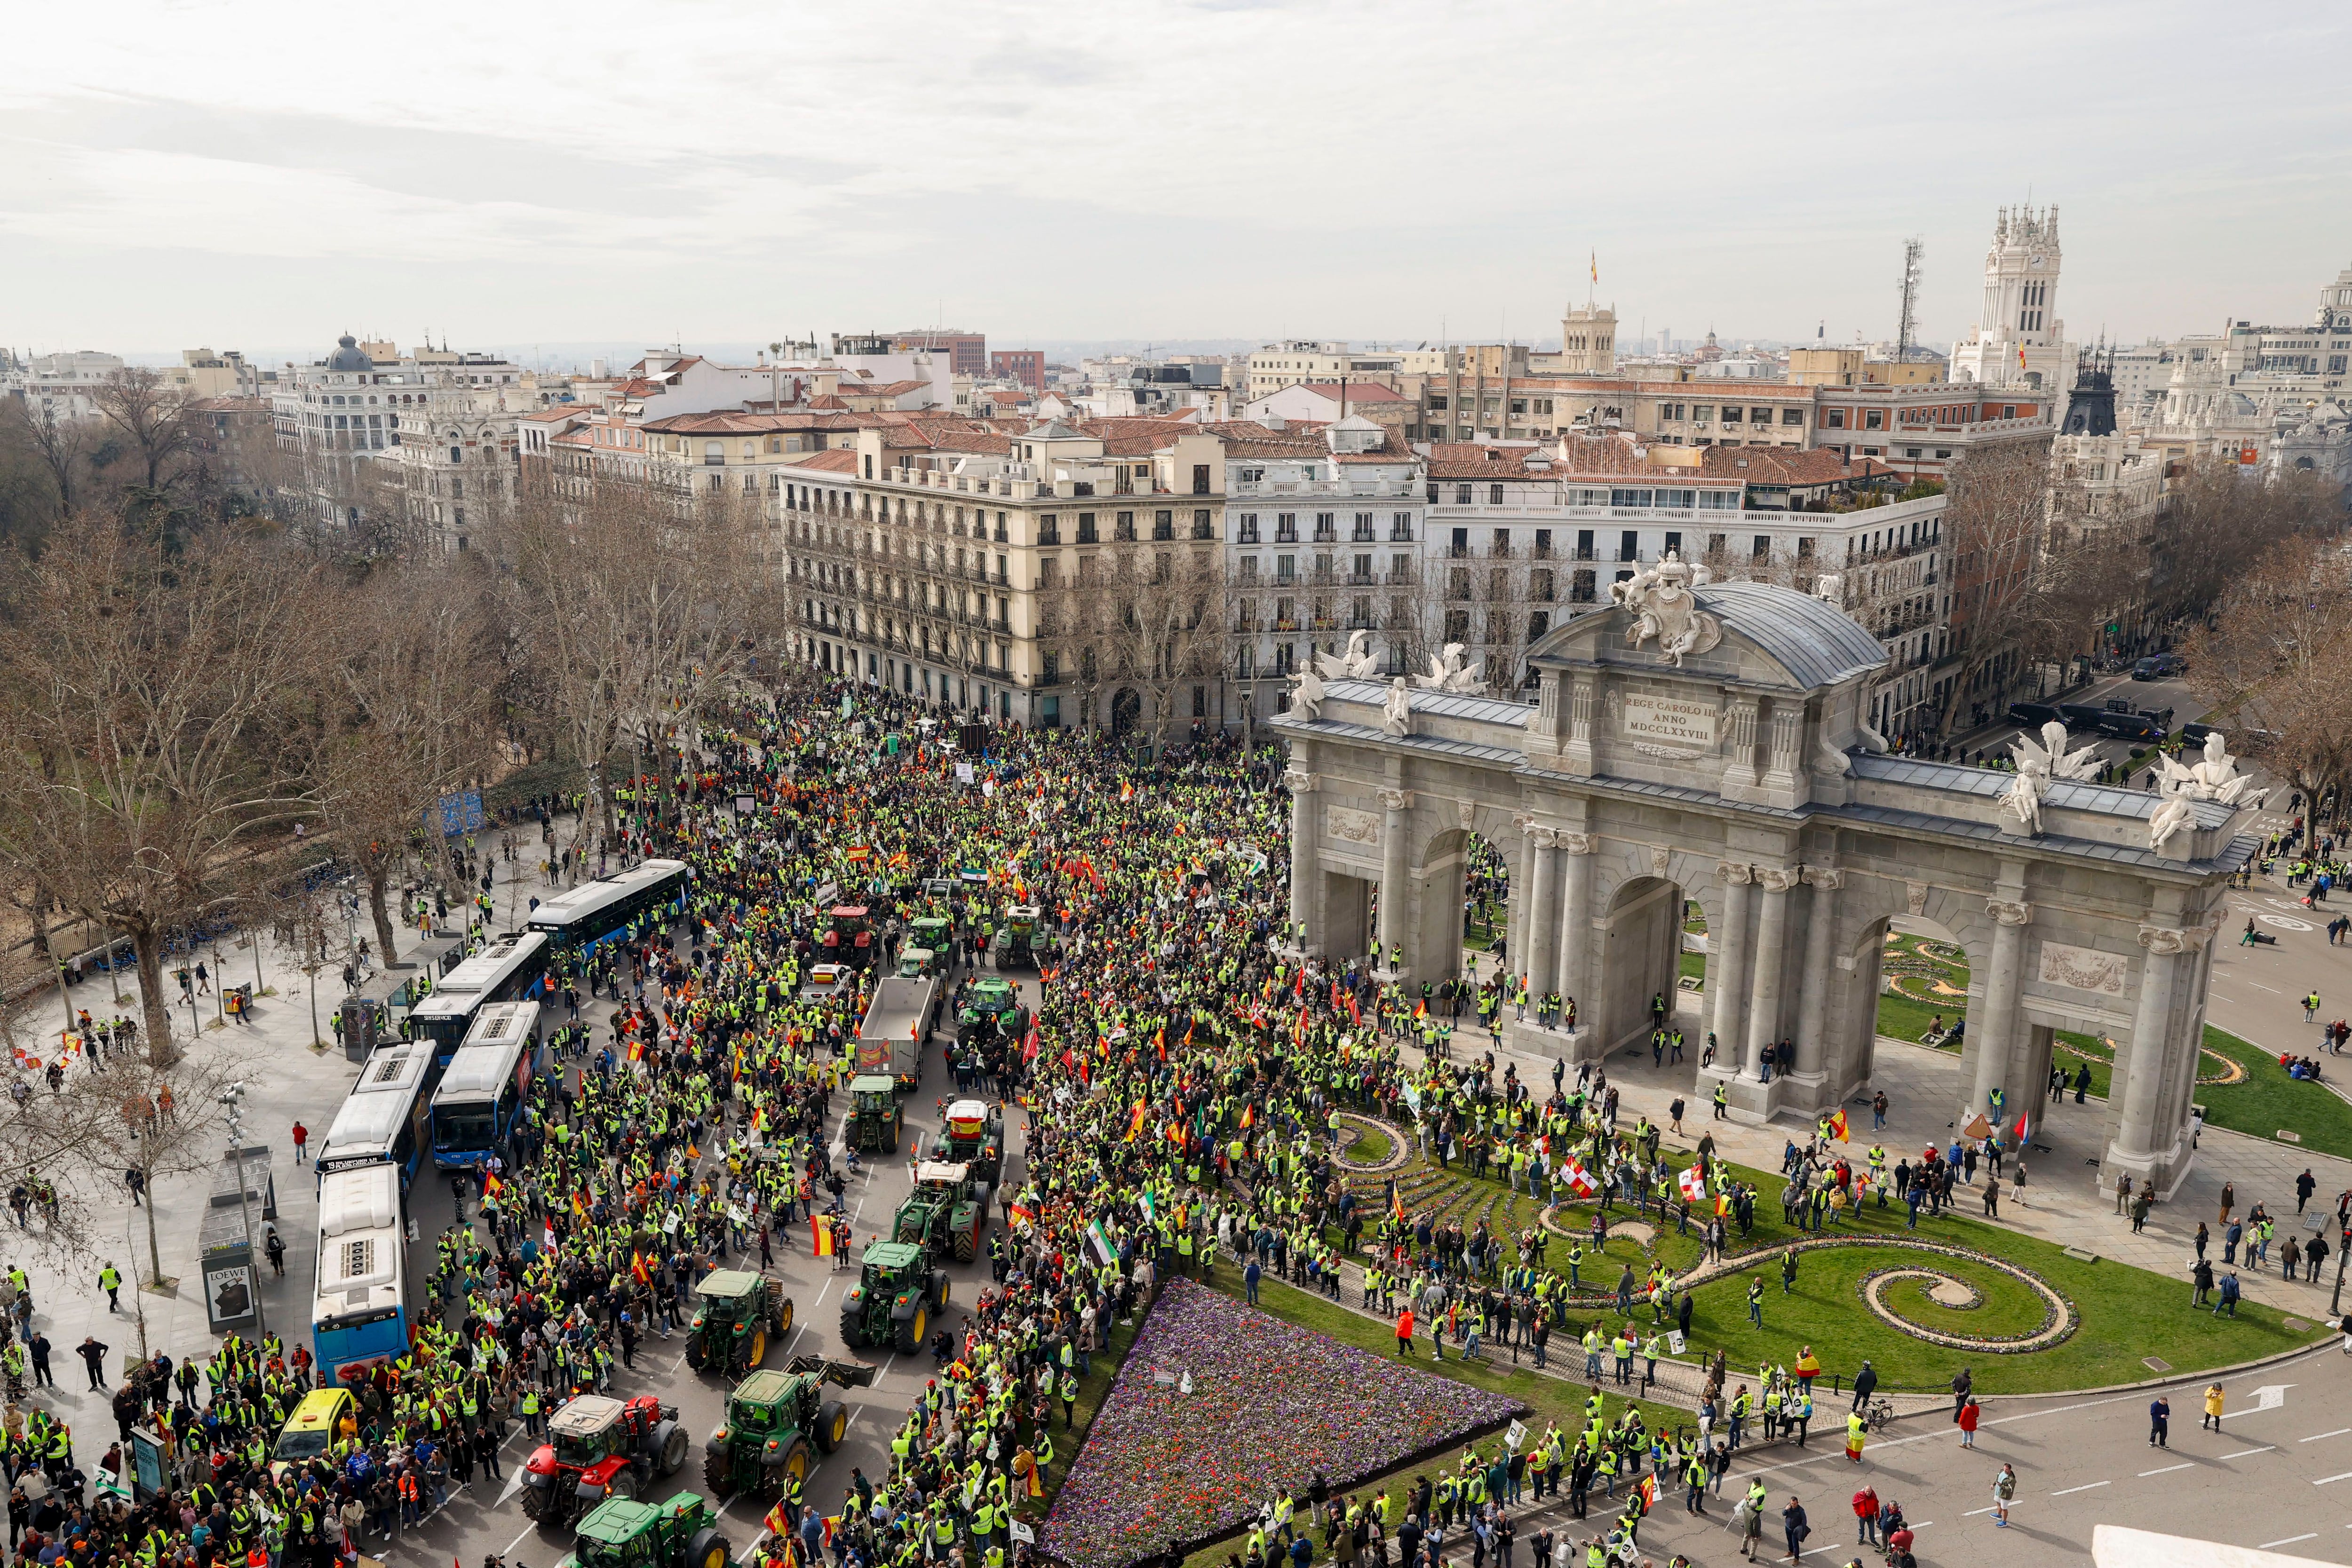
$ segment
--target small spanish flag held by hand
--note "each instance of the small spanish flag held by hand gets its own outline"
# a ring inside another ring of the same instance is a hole
[[[1833,1112],[1829,1119],[1830,1131],[1838,1142],[1849,1142],[1850,1131],[1848,1117],[1842,1108]]]

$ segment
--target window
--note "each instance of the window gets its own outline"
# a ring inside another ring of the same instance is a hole
[[[1654,502],[1653,490],[1646,489],[1618,487],[1610,491],[1610,504],[1613,507],[1649,509]]]
[[[1801,426],[1803,423],[1803,412],[1800,406],[1783,406],[1780,411],[1780,425],[1787,426]]]
[[[1374,538],[1374,514],[1367,512],[1354,514],[1352,540],[1356,542],[1369,542]]]
[[[1136,537],[1133,511],[1120,511],[1115,514],[1114,537],[1116,541],[1133,542]]]
[[[1719,533],[1710,533],[1708,537],[1706,553],[1711,556],[1721,556],[1726,551],[1727,535]]]
[[[1193,515],[1192,537],[1196,540],[1209,540],[1213,538],[1212,513],[1210,509],[1195,509]]]
[[[1528,640],[1531,643],[1538,641],[1547,634],[1549,628],[1549,612],[1537,611],[1530,614],[1528,621]]]
[[[1815,554],[1816,540],[1813,536],[1801,536],[1797,541],[1797,558],[1801,561],[1811,561]]]
[[[1431,410],[1443,412],[1448,410],[1448,400],[1446,395],[1443,395],[1430,396],[1429,406]]]
[[[1748,423],[1768,426],[1771,423],[1773,411],[1768,407],[1750,407],[1748,411]]]
[[[1174,537],[1173,512],[1168,509],[1155,511],[1152,537],[1155,541],[1171,541]]]
[[[1297,575],[1297,557],[1293,554],[1279,554],[1276,559],[1277,580],[1286,583],[1296,580]]]
[[[1639,560],[1639,536],[1636,531],[1628,530],[1621,531],[1617,560],[1623,562]]]
[[[1529,597],[1538,602],[1549,602],[1555,597],[1554,574],[1550,570],[1539,569],[1530,573]]]
[[[1336,540],[1336,513],[1324,512],[1316,514],[1314,539],[1319,542],[1332,542]]]
[[[1825,411],[1823,422],[1827,428],[1844,428],[1846,424],[1846,410],[1833,408]]]
[[[1244,584],[1253,584],[1257,580],[1259,561],[1256,556],[1244,556],[1239,563],[1239,577]]]
[[[1527,412],[1527,400],[1523,398],[1512,398],[1509,403],[1509,412],[1514,416],[1524,416]]]
[[[1679,531],[1669,531],[1664,535],[1664,552],[1680,555],[1683,535]]]
[[[1099,543],[1097,527],[1096,513],[1082,512],[1077,515],[1077,528],[1076,542],[1081,544]]]
[[[1392,514],[1391,530],[1390,536],[1391,542],[1409,542],[1413,538],[1412,519],[1411,512],[1397,512]]]
[[[1549,559],[1552,552],[1552,531],[1548,529],[1536,530],[1533,554],[1536,559]]]
[[[1297,539],[1297,513],[1277,513],[1276,541],[1284,542],[1296,542]]]
[[[1878,429],[1884,426],[1884,411],[1877,409],[1868,409],[1864,411],[1864,429]]]
[[[1593,560],[1595,532],[1591,530],[1580,530],[1577,534],[1577,540],[1575,551],[1576,558],[1580,560]]]
[[[1455,503],[1459,505],[1472,505],[1473,486],[1466,483],[1457,484],[1455,490]]]
[[[2003,405],[2001,417],[2005,419],[2017,418],[2015,405]]]
[[[1037,542],[1039,545],[1058,545],[1061,542],[1058,531],[1058,520],[1055,514],[1044,514],[1040,517]]]
[[[1260,542],[1259,521],[1256,513],[1243,513],[1240,517],[1236,540],[1238,543],[1252,544]]]
[[[1589,603],[1594,602],[1596,595],[1595,573],[1591,569],[1580,569],[1574,572],[1571,583],[1571,602]]]
[[[1211,480],[1211,466],[1206,464],[1195,464],[1192,468],[1192,493],[1196,495],[1205,495],[1213,493]]]
[[[1725,424],[1738,423],[1742,421],[1742,408],[1736,405],[1725,405],[1721,412],[1721,421]]]
[[[1769,559],[1771,540],[1769,535],[1754,535],[1752,539],[1751,559],[1757,562],[1765,562]]]
[[[1504,501],[1504,486],[1498,482],[1489,486],[1489,504],[1496,505],[1501,505]]]

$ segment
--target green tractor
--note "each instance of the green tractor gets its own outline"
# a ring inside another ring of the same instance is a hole
[[[1034,951],[1041,913],[1037,906],[1015,905],[1008,908],[1004,923],[997,932],[992,946],[996,967],[1000,970],[1017,967],[1033,967],[1035,963]]]
[[[951,950],[952,935],[950,921],[939,916],[923,916],[911,921],[900,951],[899,974],[906,979],[942,973]]]
[[[927,1161],[918,1163],[915,1189],[898,1209],[893,1225],[893,1240],[922,1246],[933,1258],[970,1262],[978,1256],[987,1224],[987,1206],[975,1187],[969,1165]]]
[[[739,1377],[760,1367],[771,1339],[780,1341],[793,1322],[794,1305],[777,1279],[750,1270],[715,1269],[696,1285],[697,1309],[691,1321],[685,1354],[688,1364],[698,1371],[718,1372]]]
[[[992,1189],[1003,1175],[1003,1130],[1001,1109],[982,1100],[963,1098],[948,1103],[944,1108],[941,1131],[931,1138],[925,1158],[942,1163],[965,1163],[977,1187]]]
[[[732,1568],[731,1546],[719,1529],[715,1511],[697,1494],[682,1491],[662,1504],[650,1504],[615,1496],[601,1503],[580,1522],[574,1546],[562,1568]]]
[[[747,1492],[767,1499],[781,1494],[787,1478],[805,1482],[818,1458],[836,1450],[845,1436],[850,1415],[840,1400],[822,1397],[825,1383],[849,1388],[870,1386],[879,1369],[868,1363],[803,1354],[793,1358],[782,1372],[759,1370],[743,1380],[729,1397],[724,1422],[713,1433],[706,1445],[705,1482],[713,1497],[724,1498]]]
[[[901,1144],[905,1114],[896,1094],[895,1080],[888,1073],[858,1076],[850,1082],[852,1100],[847,1134],[848,1146],[861,1152],[895,1153]]]
[[[991,975],[975,981],[967,994],[958,1016],[957,1042],[960,1047],[979,1047],[998,1037],[1017,1040],[1027,1032],[1030,1017],[1027,1008],[1020,1003],[1018,986],[1013,982]]]
[[[841,1310],[840,1331],[843,1342],[853,1350],[869,1346],[895,1349],[900,1354],[913,1354],[922,1345],[931,1321],[948,1305],[950,1287],[945,1270],[931,1267],[921,1246],[892,1240],[870,1244],[861,1258],[861,1280],[846,1294]]]

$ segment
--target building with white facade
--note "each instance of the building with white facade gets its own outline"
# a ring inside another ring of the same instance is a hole
[[[5,372],[0,374],[0,395],[20,398],[29,412],[62,422],[96,416],[98,410],[91,394],[125,365],[121,357],[99,351],[82,350],[10,360]]]
[[[1955,345],[1948,368],[1951,380],[1979,384],[2063,392],[2072,383],[2076,351],[2065,341],[2056,297],[2062,260],[2056,206],[2000,208],[1987,257],[1979,321],[1974,335]]]

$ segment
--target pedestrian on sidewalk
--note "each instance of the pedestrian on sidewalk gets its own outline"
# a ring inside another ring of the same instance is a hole
[[[305,1163],[307,1143],[309,1133],[307,1127],[298,1119],[292,1125],[290,1134],[298,1166]]]
[[[89,1388],[92,1391],[105,1392],[109,1388],[104,1380],[104,1358],[110,1347],[95,1340],[94,1336],[88,1336],[76,1352],[85,1359],[89,1380]]]
[[[110,1313],[119,1313],[119,1289],[122,1277],[110,1259],[102,1267],[99,1275],[99,1284],[108,1296],[110,1303]]]

